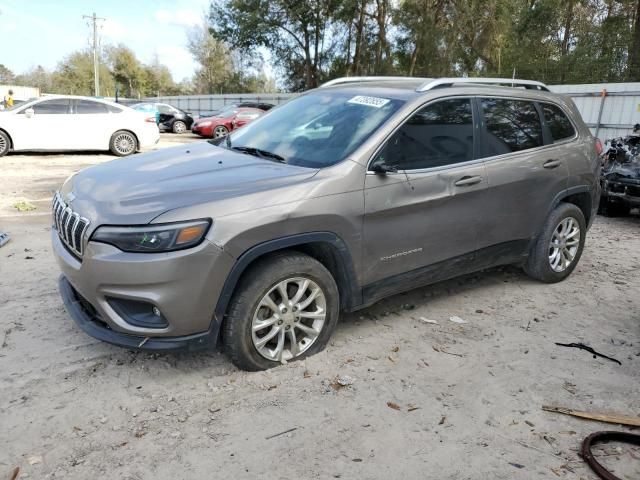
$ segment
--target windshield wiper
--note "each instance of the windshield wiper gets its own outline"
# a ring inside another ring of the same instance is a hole
[[[286,159],[279,155],[265,150],[259,149],[252,147],[244,147],[232,146],[230,149],[262,158],[273,160],[282,163],[286,163]]]

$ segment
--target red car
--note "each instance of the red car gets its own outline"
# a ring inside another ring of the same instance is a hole
[[[255,108],[245,108],[232,107],[225,109],[215,116],[211,117],[198,118],[194,123],[191,130],[195,133],[203,137],[212,138],[218,138],[226,136],[229,132],[246,124],[249,123],[265,113],[265,111]]]

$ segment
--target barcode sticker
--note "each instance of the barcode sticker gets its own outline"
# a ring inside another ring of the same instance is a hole
[[[363,105],[368,106],[375,108],[380,108],[391,101],[388,99],[376,97],[366,96],[356,96],[347,101],[347,103]]]

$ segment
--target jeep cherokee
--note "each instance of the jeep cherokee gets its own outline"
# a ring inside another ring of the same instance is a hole
[[[316,353],[325,347],[338,321],[339,312],[364,308],[387,296],[452,277],[498,265],[518,264],[533,278],[549,283],[564,280],[577,266],[600,193],[598,157],[594,140],[571,100],[549,92],[543,83],[523,80],[362,77],[335,80],[295,98],[225,138],[156,151],[87,168],[69,178],[53,199],[52,247],[63,273],[58,284],[67,310],[80,327],[95,338],[134,349],[164,350],[213,346],[220,340],[238,368],[257,371]]]

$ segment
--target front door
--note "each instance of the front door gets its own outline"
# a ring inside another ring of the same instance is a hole
[[[399,289],[407,288],[407,283],[423,284],[422,272],[429,277],[438,266],[447,266],[449,272],[438,272],[444,276],[453,276],[468,267],[477,248],[477,230],[483,219],[487,185],[487,178],[483,162],[478,159],[474,105],[472,98],[453,97],[428,104],[410,117],[387,141],[371,162],[365,181],[364,255],[363,262],[365,283],[369,285],[381,285],[386,294]]]
[[[70,100],[66,98],[46,99],[34,104],[18,113],[15,120],[18,125],[14,138],[15,145],[17,150],[63,150],[72,148],[76,137],[69,123],[70,117]]]

